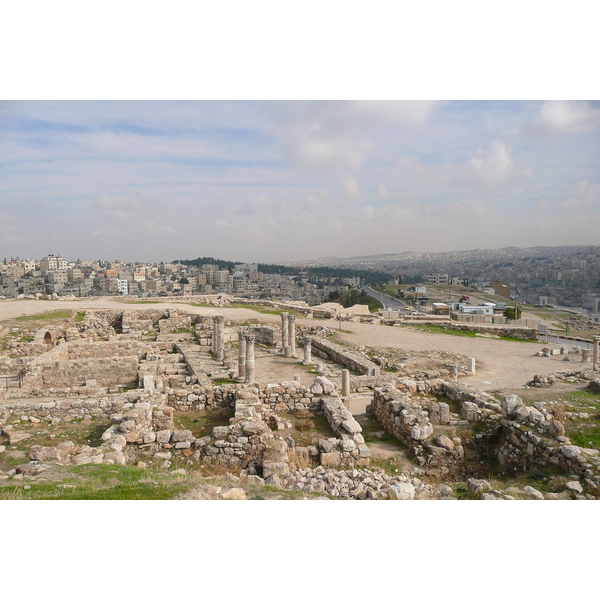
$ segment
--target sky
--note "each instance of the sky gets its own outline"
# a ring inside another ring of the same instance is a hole
[[[210,256],[239,261],[282,262],[332,256],[349,256],[416,251],[443,251],[516,246],[598,244],[600,217],[600,103],[592,101],[267,101],[7,101],[0,101],[0,254],[38,259],[52,252],[71,260],[79,258],[132,261],[162,261]]]

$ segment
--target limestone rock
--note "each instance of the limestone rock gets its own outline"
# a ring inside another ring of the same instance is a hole
[[[412,426],[411,431],[411,438],[415,440],[423,440],[428,438],[433,432],[433,425],[429,422],[422,425],[416,424]]]
[[[581,454],[581,451],[579,447],[570,445],[565,445],[560,447],[560,449],[563,455],[568,458],[573,458]]]
[[[544,500],[544,495],[538,490],[530,486],[524,486],[522,489],[523,495],[530,498],[535,499]]]
[[[389,498],[393,500],[413,500],[415,496],[415,487],[410,483],[398,483],[398,484],[390,486],[389,493]]]
[[[490,483],[486,480],[480,480],[471,478],[467,480],[468,488],[470,495],[477,495],[483,492],[492,491],[492,487]]]
[[[584,493],[583,492],[583,488],[580,482],[575,480],[576,481],[570,481],[566,483],[565,487],[569,490],[574,491],[580,494]]]
[[[453,451],[455,446],[454,445],[453,441],[448,438],[448,437],[444,435],[441,435],[436,438],[436,441],[437,445],[451,452]]]
[[[517,408],[523,405],[523,401],[519,396],[515,395],[506,396],[502,399],[501,406],[502,416],[506,418],[512,418]]]
[[[225,500],[247,500],[244,490],[241,488],[232,488],[222,493],[222,498]]]
[[[270,475],[274,474],[279,475],[285,475],[289,474],[289,465],[284,462],[263,462],[263,478],[268,479]]]

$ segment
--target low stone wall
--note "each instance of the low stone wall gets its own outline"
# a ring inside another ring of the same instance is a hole
[[[71,388],[85,385],[87,380],[95,380],[99,386],[130,385],[137,385],[138,377],[138,356],[122,356],[117,358],[102,358],[54,361],[46,364],[40,370],[28,372],[27,381],[28,385],[34,390],[38,388]]]
[[[326,339],[313,337],[311,338],[312,344],[312,348],[315,353],[321,353],[325,355],[335,362],[350,369],[358,371],[369,376],[380,376],[380,370],[379,366],[357,353],[346,349]]]
[[[588,388],[592,391],[600,393],[600,379],[592,379],[589,383]]]
[[[506,325],[489,325],[470,323],[465,323],[444,319],[423,318],[415,318],[413,319],[384,319],[380,322],[385,325],[398,326],[414,326],[433,325],[442,327],[448,329],[463,331],[469,331],[496,336],[504,336],[537,341],[539,337],[539,333],[536,329],[523,327],[518,327]]]
[[[56,360],[75,360],[97,358],[130,357],[136,355],[140,358],[149,352],[153,352],[154,348],[151,344],[142,342],[124,341],[118,341],[104,342],[70,343],[59,346],[64,352],[63,356]]]
[[[329,424],[334,432],[340,439],[331,438],[318,441],[321,452],[320,461],[321,466],[343,466],[347,465],[358,466],[368,466],[370,462],[370,451],[364,442],[361,432],[362,428],[339,398],[332,398],[323,402],[323,412]]]
[[[458,474],[462,469],[464,450],[461,439],[457,437],[451,439],[442,434],[435,436],[435,426],[452,424],[449,404],[431,399],[414,398],[398,390],[390,390],[376,389],[372,401],[367,410],[388,432],[407,446],[416,459],[420,466],[427,467],[431,476],[437,475],[446,477]]]
[[[273,327],[269,327],[265,326],[257,327],[252,326],[247,330],[254,335],[256,342],[258,342],[266,345],[275,346],[277,342],[280,342],[281,338],[281,334],[279,330]]]
[[[129,407],[136,401],[146,399],[146,396],[138,394],[121,394],[119,395],[89,399],[58,399],[54,401],[48,401],[32,403],[8,402],[0,405],[0,418],[5,419],[10,416],[34,418],[54,423],[84,418],[101,419],[107,419]]]
[[[249,386],[242,384],[228,384],[220,386],[204,386],[191,390],[170,390],[168,404],[176,410],[183,412],[202,410],[215,407],[234,408],[237,393],[247,389],[256,390],[261,403],[274,411],[321,410],[323,401],[327,396],[311,393],[309,389],[294,382],[285,382],[278,384],[256,384]]]

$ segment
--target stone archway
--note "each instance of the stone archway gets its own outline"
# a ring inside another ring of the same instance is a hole
[[[47,331],[44,336],[44,343],[49,346],[51,346],[53,345],[53,341],[51,333],[48,331]]]

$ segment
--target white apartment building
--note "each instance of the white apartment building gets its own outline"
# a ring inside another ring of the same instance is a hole
[[[58,256],[49,255],[40,261],[40,270],[52,271],[57,270],[67,270],[67,261]]]

